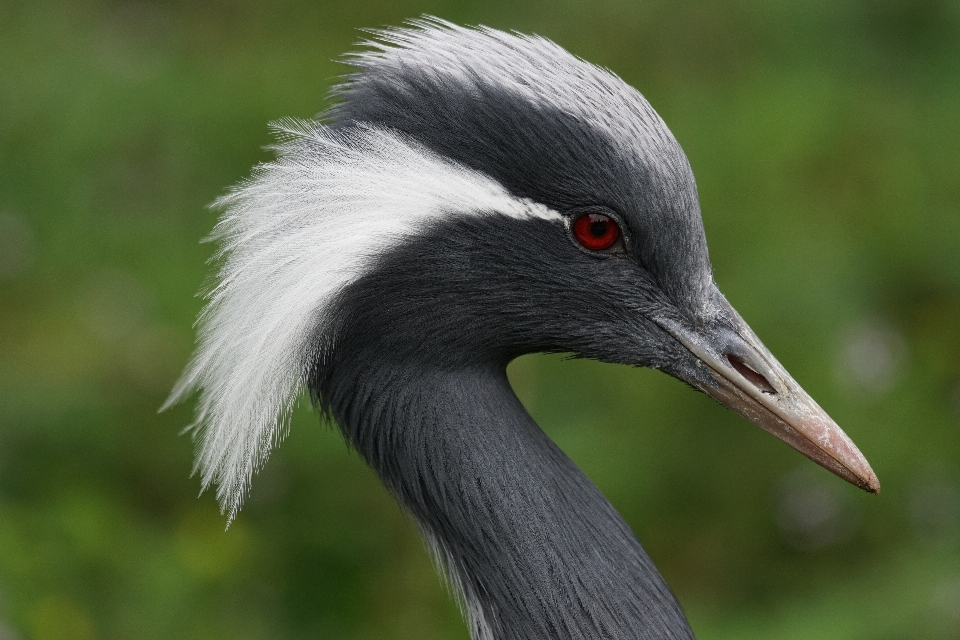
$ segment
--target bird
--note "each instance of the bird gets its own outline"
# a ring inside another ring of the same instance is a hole
[[[222,213],[210,237],[218,243],[214,272],[198,322],[197,348],[165,407],[196,394],[196,467],[205,489],[213,486],[228,523],[236,517],[256,473],[288,431],[290,412],[302,394],[335,423],[416,525],[439,569],[455,592],[473,640],[693,639],[681,606],[626,522],[590,480],[534,422],[507,382],[506,364],[526,353],[553,353],[663,371],[720,402],[843,479],[871,493],[880,492],[877,477],[853,442],[785,370],[720,292],[713,278],[694,175],[680,144],[643,95],[612,72],[577,57],[544,37],[455,24],[428,16],[376,31],[344,60],[352,68],[332,90],[332,106],[315,118],[275,121],[275,155],[214,203]]]

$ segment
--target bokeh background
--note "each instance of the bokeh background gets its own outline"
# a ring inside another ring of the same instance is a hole
[[[298,409],[290,436],[254,483],[250,501],[228,532],[213,498],[191,476],[190,403],[158,416],[157,410],[190,354],[211,245],[198,243],[216,221],[207,204],[269,156],[267,122],[285,116],[310,117],[322,109],[331,80],[347,70],[334,60],[363,36],[357,28],[392,25],[421,14],[546,35],[578,55],[614,70],[648,97],[683,145],[696,172],[716,278],[728,297],[792,373],[861,446],[884,484],[881,496],[863,495],[713,402],[660,373],[539,356],[524,357],[509,368],[516,390],[538,421],[587,472],[627,518],[679,596],[700,639],[960,639],[960,3],[937,0],[534,1],[372,0],[346,2],[5,0],[0,3],[0,636],[1,640],[186,639],[467,639],[455,605],[443,590],[412,526],[357,456],[306,406]]]

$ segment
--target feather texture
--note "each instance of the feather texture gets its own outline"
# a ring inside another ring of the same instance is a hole
[[[217,276],[206,295],[208,302],[199,319],[198,348],[164,408],[199,389],[200,398],[193,429],[198,439],[197,467],[204,489],[215,483],[221,507],[232,519],[240,508],[252,477],[285,434],[286,419],[303,389],[314,345],[324,330],[325,317],[336,294],[371,267],[378,255],[428,227],[433,219],[461,215],[504,215],[518,218],[533,217],[559,220],[559,215],[543,206],[513,197],[493,179],[440,157],[394,132],[361,126],[334,132],[313,121],[284,120],[274,125],[279,138],[278,159],[255,168],[252,176],[214,204],[224,211],[210,238],[219,243]]]

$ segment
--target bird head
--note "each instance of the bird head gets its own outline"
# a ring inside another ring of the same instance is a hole
[[[719,291],[712,275],[693,172],[679,144],[647,101],[617,76],[573,56],[546,39],[422,20],[402,29],[379,32],[368,49],[347,59],[356,71],[334,90],[339,102],[319,120],[279,122],[278,160],[259,167],[252,177],[218,202],[225,212],[213,236],[220,241],[220,270],[201,321],[199,349],[171,399],[199,388],[200,467],[206,483],[217,482],[224,507],[235,513],[253,473],[282,433],[283,417],[309,379],[331,371],[337,359],[369,357],[369,366],[417,366],[440,370],[506,362],[527,352],[565,352],[602,361],[657,368],[710,395],[839,476],[871,492],[880,491],[877,478],[853,443],[783,368]]]

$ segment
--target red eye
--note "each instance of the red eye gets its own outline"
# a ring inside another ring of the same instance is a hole
[[[608,216],[596,213],[585,213],[574,220],[572,227],[572,231],[575,238],[582,246],[590,250],[599,251],[611,248],[620,238],[620,230],[615,220]]]

